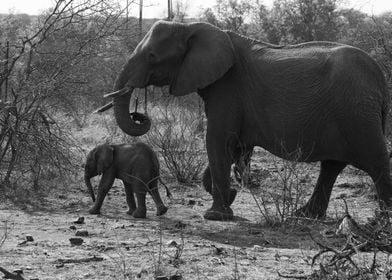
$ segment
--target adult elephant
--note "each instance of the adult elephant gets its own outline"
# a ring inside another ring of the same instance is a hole
[[[325,215],[333,185],[339,173],[349,164],[366,171],[374,181],[379,199],[390,206],[392,194],[391,179],[389,173],[389,163],[384,134],[386,116],[388,112],[388,96],[386,83],[380,68],[365,52],[350,46],[329,42],[313,42],[289,46],[278,46],[253,40],[229,31],[224,31],[206,23],[194,23],[188,24],[160,21],[155,23],[131,55],[118,76],[114,86],[115,93],[107,95],[113,97],[115,117],[120,128],[129,135],[142,135],[148,131],[151,121],[145,116],[134,116],[129,114],[129,104],[132,90],[150,85],[160,86],[169,85],[171,95],[179,96],[197,91],[204,101],[207,120],[207,149],[212,185],[213,206],[205,213],[205,219],[218,220],[228,220],[234,218],[230,205],[234,199],[229,180],[231,164],[238,161],[238,150],[249,152],[255,146],[260,146],[281,158],[309,162],[321,161],[321,171],[313,193],[307,204],[300,209],[299,214],[311,217],[321,217]]]

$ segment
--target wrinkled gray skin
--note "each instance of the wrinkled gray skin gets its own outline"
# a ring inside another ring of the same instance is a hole
[[[127,203],[129,207],[127,214],[131,215],[137,218],[146,218],[146,203],[145,205],[146,192],[150,193],[156,205],[158,215],[166,214],[167,208],[162,201],[158,190],[159,168],[159,162],[155,153],[150,147],[142,143],[138,143],[133,145],[126,144],[116,145],[103,144],[96,147],[89,153],[86,160],[84,177],[86,185],[94,202],[93,206],[89,211],[90,214],[100,214],[100,210],[105,197],[109,190],[112,186],[115,179],[117,178],[122,180],[125,188]],[[90,178],[103,174],[98,187],[97,199],[96,201]],[[136,203],[134,195],[136,197],[137,203]]]
[[[117,77],[114,90],[118,90],[127,86],[131,88],[141,88],[151,85],[160,86],[169,85],[171,94],[177,96],[198,92],[204,101],[207,120],[207,149],[209,164],[205,177],[209,176],[210,190],[214,201],[205,214],[205,219],[218,220],[233,219],[233,212],[230,206],[235,197],[235,191],[230,188],[230,166],[241,159],[238,152],[251,153],[254,146],[260,146],[281,158],[306,162],[321,161],[321,171],[313,193],[309,201],[298,211],[298,215],[310,217],[321,217],[325,216],[334,182],[339,173],[349,164],[367,172],[374,181],[381,204],[391,205],[392,187],[389,172],[389,163],[385,140],[385,121],[388,110],[388,97],[385,79],[377,64],[364,52],[351,46],[329,42],[313,42],[288,46],[277,46],[247,38],[232,32],[221,30],[207,23],[184,24],[161,21],[155,23],[133,52]],[[131,135],[141,135],[148,131],[150,123],[140,125],[129,118],[129,101],[131,93],[113,99],[116,120],[121,129]]]

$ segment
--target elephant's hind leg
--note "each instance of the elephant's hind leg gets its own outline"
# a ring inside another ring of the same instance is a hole
[[[127,214],[132,215],[132,214],[136,209],[136,204],[134,194],[132,187],[132,185],[123,181],[126,195],[126,199],[129,209],[128,208]]]
[[[296,212],[296,216],[302,216],[312,218],[321,218],[325,217],[327,209],[333,186],[339,173],[344,169],[347,164],[343,162],[331,160],[321,161],[321,168],[319,177],[312,195],[308,202],[301,208]]]
[[[164,215],[167,211],[168,209],[164,204],[160,196],[158,188],[158,180],[154,180],[154,181],[149,183],[149,190],[157,209],[156,215],[159,216]]]
[[[374,159],[369,158],[369,160],[360,168],[369,174],[373,181],[374,182],[381,208],[382,207],[387,206],[388,208],[392,206],[392,183],[390,175],[390,170],[389,157],[387,152],[385,149],[385,153],[378,157],[374,157]]]
[[[137,206],[136,210],[132,213],[132,216],[136,218],[146,218],[146,211],[147,213],[145,201],[146,197],[146,192],[142,191],[137,191],[141,189],[139,188],[135,188],[135,192],[137,201]],[[144,185],[143,187],[145,187]]]
[[[380,206],[392,207],[392,183],[390,173],[390,160],[385,141],[384,135],[379,131],[367,130],[366,137],[362,137],[363,142],[359,142],[352,144],[356,149],[355,155],[357,155],[352,164],[356,167],[368,173],[374,182],[378,198],[380,202]]]

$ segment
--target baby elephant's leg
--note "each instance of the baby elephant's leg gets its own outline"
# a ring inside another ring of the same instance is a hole
[[[136,204],[134,196],[134,191],[133,193],[132,185],[123,181],[126,195],[126,199],[129,209],[127,212],[127,214],[132,215],[135,210],[136,210]]]
[[[158,184],[157,179],[149,184],[150,193],[155,203],[157,210],[156,215],[159,216],[164,214],[167,212],[168,208],[166,207],[161,199],[158,188]]]
[[[90,214],[100,214],[100,210],[103,202],[108,192],[112,186],[115,178],[112,174],[112,173],[108,171],[103,174],[100,182],[98,188],[97,198],[93,206],[89,211]]]
[[[140,185],[143,183],[139,182],[132,185],[136,188],[134,188],[134,191],[136,195],[137,202],[137,206],[135,211],[133,211],[132,216],[136,218],[145,218],[146,216],[146,206],[145,202],[147,190],[146,192],[145,187]]]

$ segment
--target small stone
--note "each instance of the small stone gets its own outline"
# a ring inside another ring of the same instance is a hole
[[[182,276],[182,275],[177,274],[175,275],[170,276],[169,280],[179,280],[183,279]]]
[[[23,270],[21,269],[16,269],[12,272],[18,274],[23,274]]]
[[[186,227],[186,224],[181,221],[177,221],[174,226],[176,227],[174,228],[183,229]]]
[[[86,197],[84,197],[81,199],[81,203],[84,204],[90,204],[92,200],[90,196]]]
[[[258,245],[254,245],[253,248],[254,251],[262,251],[263,247],[262,247]]]
[[[84,217],[80,217],[75,221],[72,223],[79,224],[84,224],[85,220],[85,218]]]
[[[85,237],[89,236],[89,234],[87,230],[78,230],[77,232],[76,230],[75,236],[81,236]]]
[[[34,240],[34,238],[30,235],[28,235],[25,237],[27,242],[33,242]]]
[[[56,264],[56,268],[60,268],[64,267],[64,263],[58,263],[60,264]]]
[[[69,227],[71,230],[76,230],[76,226],[72,225]]]
[[[218,255],[224,254],[225,252],[224,248],[220,247],[216,247],[215,245],[211,245],[213,248],[213,254]]]
[[[191,198],[188,202],[188,205],[192,206],[196,204],[196,201],[192,199]]]
[[[81,238],[70,238],[69,240],[71,244],[71,245],[75,245],[78,246],[83,244],[84,240]]]
[[[176,241],[172,240],[171,240],[167,242],[167,246],[170,247],[177,247],[178,245],[178,243]]]
[[[141,277],[145,274],[146,275],[148,274],[148,270],[145,268],[143,266],[137,274],[137,278],[143,278]]]

